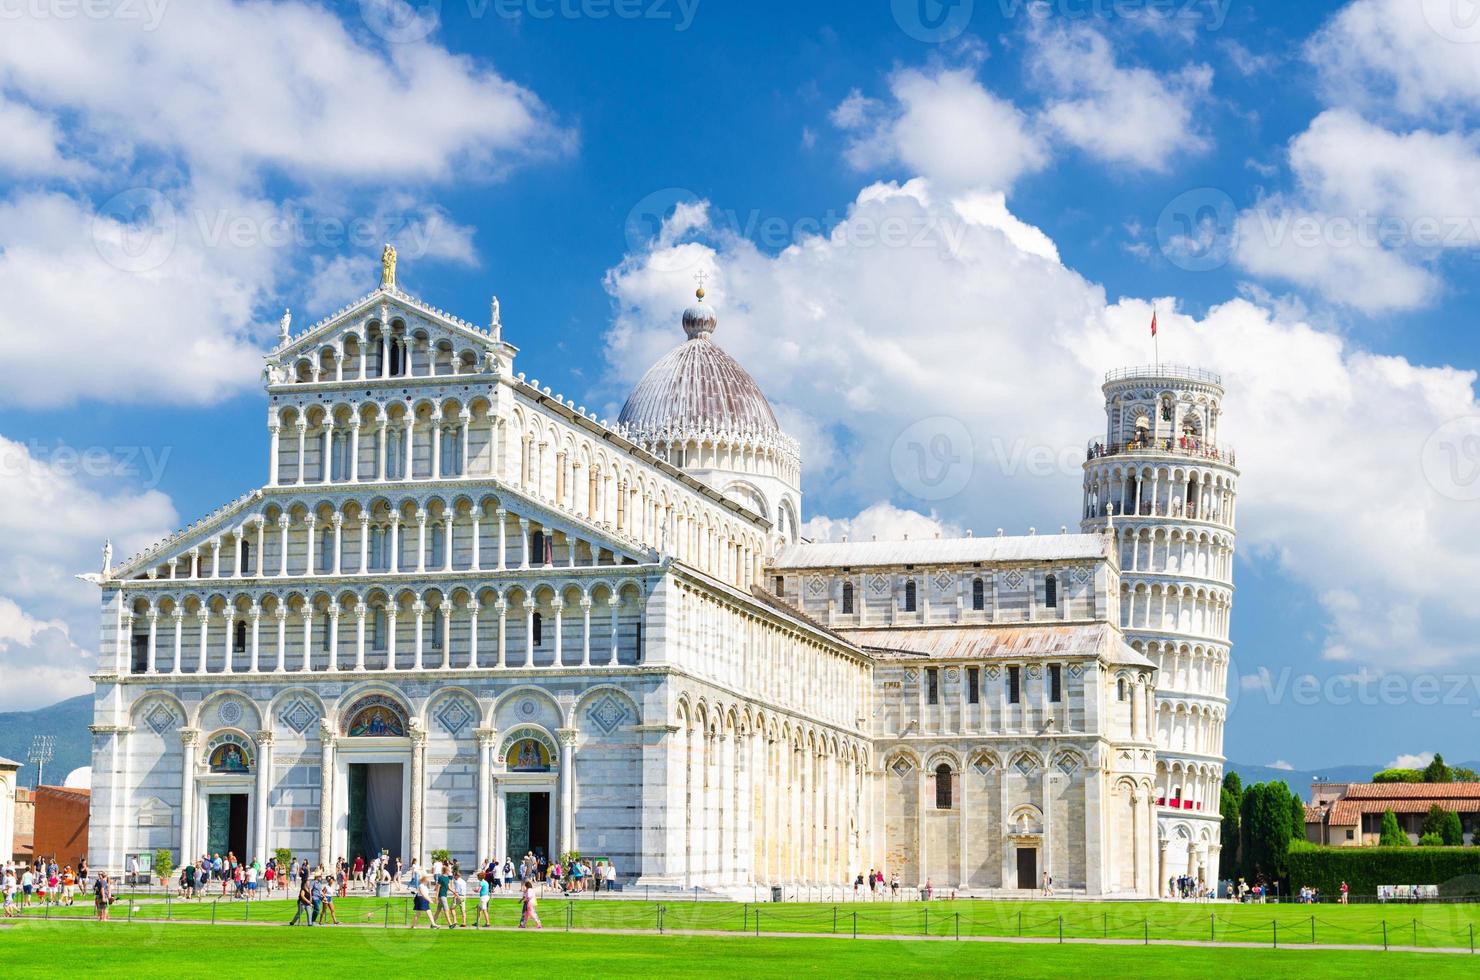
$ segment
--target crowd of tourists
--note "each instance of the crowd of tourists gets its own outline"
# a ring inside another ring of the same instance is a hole
[[[0,871],[0,890],[3,894],[3,914],[5,918],[19,917],[29,908],[70,907],[92,896],[97,918],[107,921],[109,909],[114,901],[113,885],[107,873],[100,871],[90,880],[86,860],[82,858],[75,869],[70,864],[58,865],[55,859],[37,859],[29,863],[5,865]]]

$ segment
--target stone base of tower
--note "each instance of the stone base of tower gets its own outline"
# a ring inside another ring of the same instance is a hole
[[[1191,877],[1195,885],[1216,889],[1219,879],[1221,848],[1221,822],[1218,817],[1201,814],[1193,815],[1164,809],[1159,815],[1157,824],[1159,838],[1157,894],[1162,897],[1175,897],[1176,879],[1183,876]]]

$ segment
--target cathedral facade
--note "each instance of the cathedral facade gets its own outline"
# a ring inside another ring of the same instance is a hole
[[[801,539],[801,456],[750,375],[715,343],[716,314],[700,300],[683,315],[684,340],[647,372],[612,423],[517,372],[495,300],[488,328],[475,326],[404,293],[389,249],[380,288],[296,336],[285,316],[280,344],[265,359],[268,457],[264,485],[101,574],[102,632],[96,686],[89,862],[110,869],[164,847],[183,860],[206,852],[263,858],[282,848],[323,861],[384,852],[409,862],[445,848],[464,863],[530,851],[611,859],[627,884],[721,890],[772,884],[841,887],[872,866],[914,884],[981,892],[1054,886],[1095,895],[1158,895],[1170,874],[1217,879],[1217,809],[1232,537],[1233,459],[1214,456],[1218,382],[1158,367],[1107,382],[1108,437],[1090,446],[1080,533],[924,541],[811,543]]]

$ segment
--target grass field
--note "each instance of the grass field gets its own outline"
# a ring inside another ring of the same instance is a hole
[[[1097,978],[1180,976],[1350,977],[1404,971],[1430,978],[1476,976],[1476,961],[1465,955],[1195,947],[1044,945],[1005,943],[770,938],[579,934],[548,929],[542,933],[360,929],[302,929],[238,927],[214,930],[185,924],[49,922],[32,920],[0,929],[0,962],[7,977],[55,976],[59,970],[135,978],[190,975],[201,970],[213,978],[258,977],[278,971],[320,979],[346,976],[508,970],[535,976],[653,977],[715,975],[754,977],[943,975],[948,976],[1058,976],[1091,974]]]
[[[1298,945],[1385,945],[1469,950],[1480,938],[1480,904],[1384,905],[1269,905],[1141,903],[938,901],[932,903],[764,904],[677,901],[663,902],[546,898],[538,906],[548,929],[609,929],[645,932],[664,930],[718,930],[761,935],[782,932],[875,936],[993,937],[1059,938],[1074,939],[1172,940]],[[155,898],[135,906],[133,917],[215,921],[220,924],[247,921],[287,922],[295,905],[288,900],[163,902]],[[408,899],[348,898],[335,902],[340,920],[350,923],[403,928],[411,919]],[[517,900],[498,896],[492,905],[494,924],[511,925],[517,921]],[[50,910],[51,917],[92,917],[91,902]],[[130,917],[127,901],[119,901],[112,914],[117,920]],[[26,913],[28,921],[44,916],[35,907]]]

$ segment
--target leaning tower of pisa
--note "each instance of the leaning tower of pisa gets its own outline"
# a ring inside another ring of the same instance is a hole
[[[1089,444],[1085,465],[1083,530],[1103,531],[1110,519],[1120,547],[1122,624],[1126,641],[1158,665],[1156,733],[1160,890],[1176,876],[1189,875],[1213,887],[1218,880],[1220,843],[1218,802],[1224,761],[1222,743],[1227,704],[1226,691],[1238,472],[1233,449],[1218,438],[1223,388],[1220,377],[1208,371],[1173,365],[1157,365],[1111,371],[1103,385],[1107,417],[1104,435]]]

